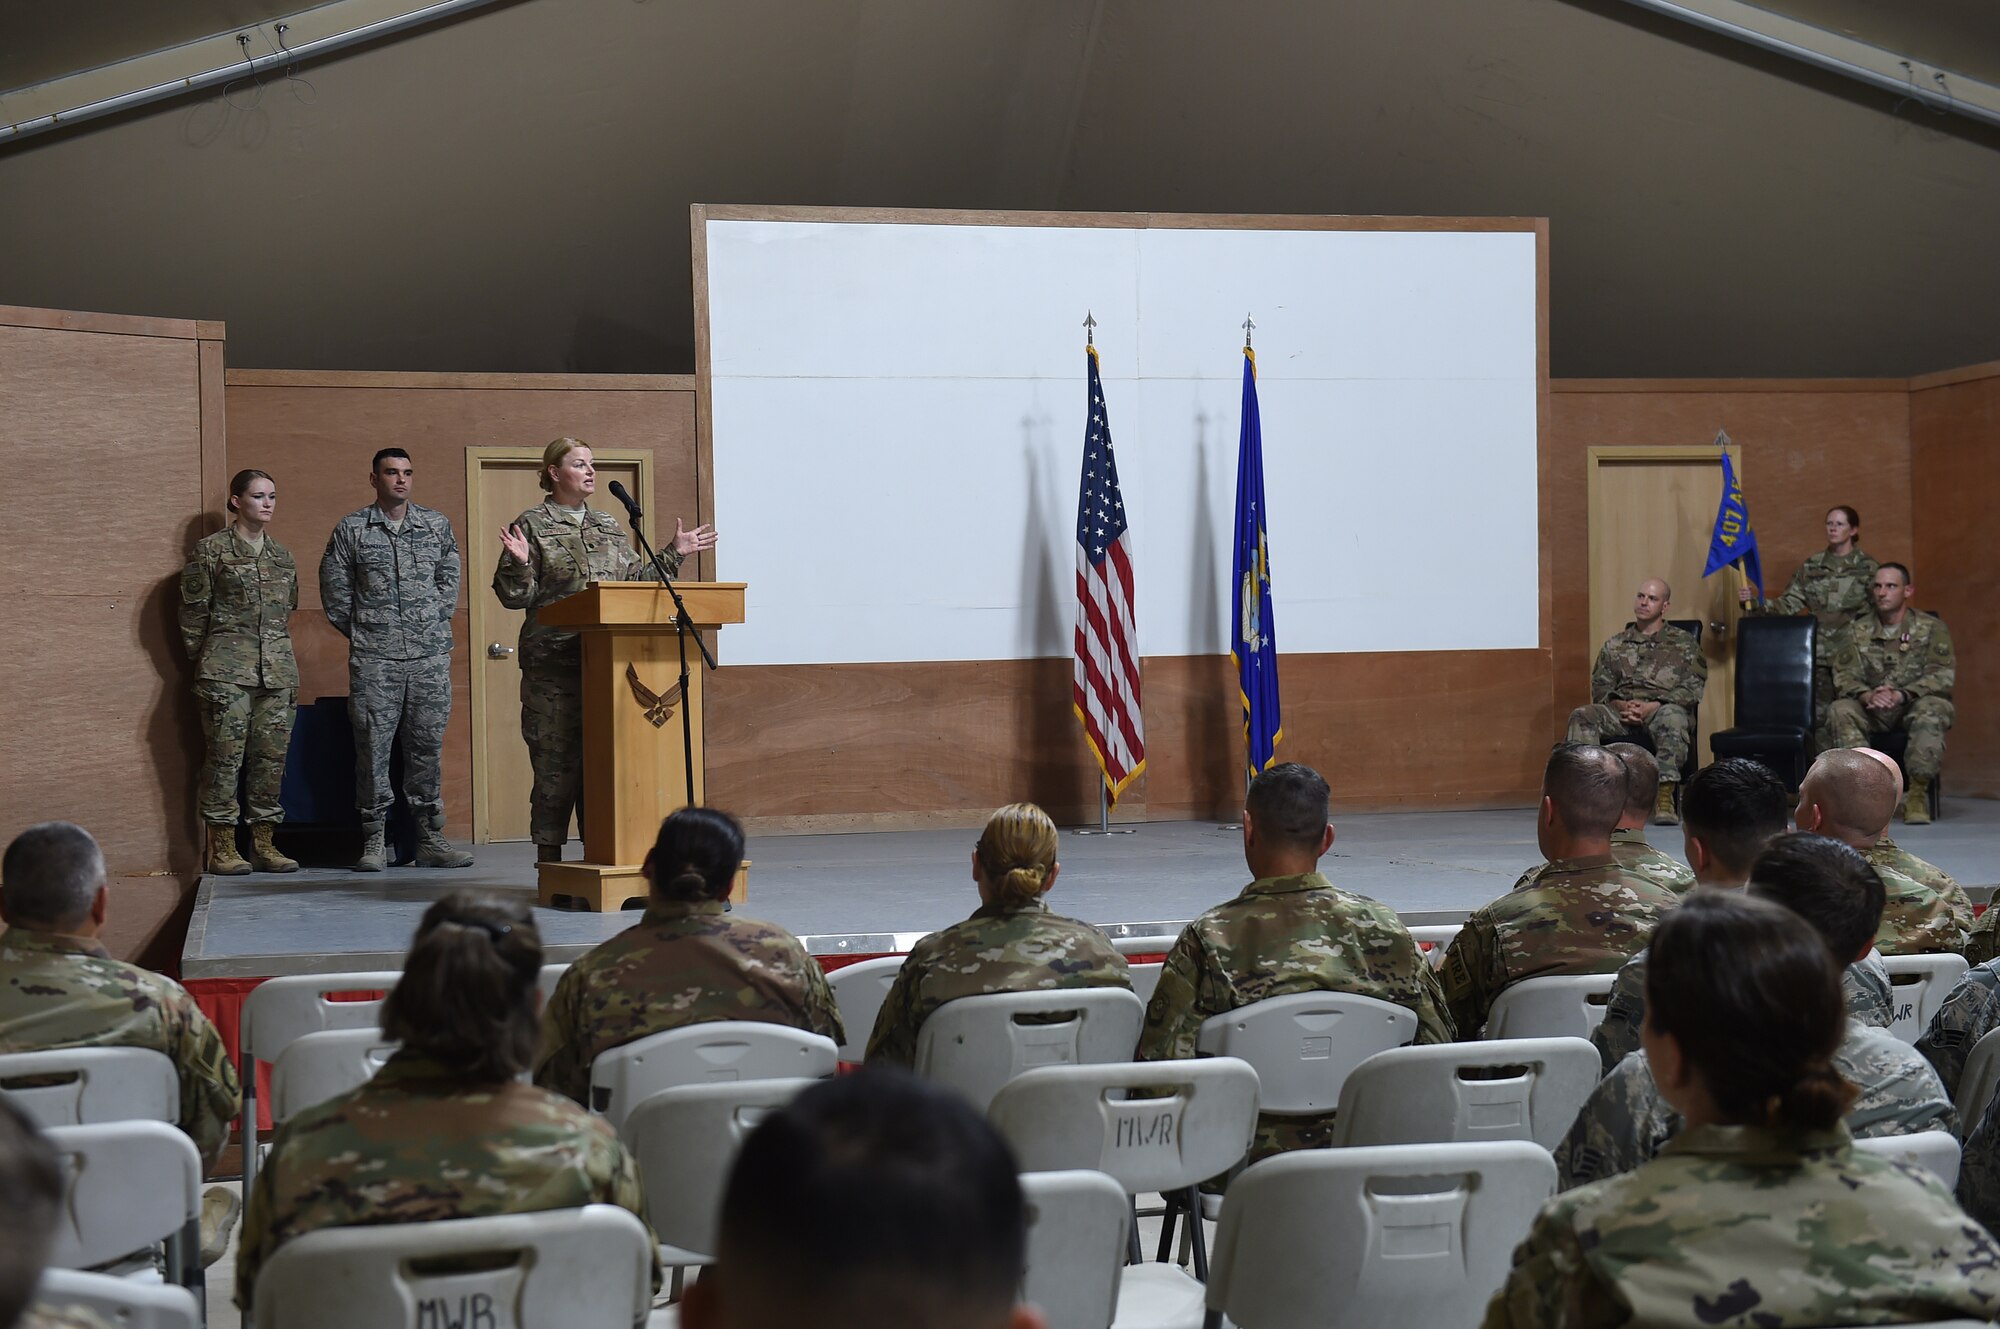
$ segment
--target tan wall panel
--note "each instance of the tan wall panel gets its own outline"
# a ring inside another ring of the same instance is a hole
[[[677,512],[694,525],[697,514],[693,393],[687,381],[652,376],[620,389],[602,376],[579,376],[570,388],[560,376],[315,374],[286,376],[233,370],[226,393],[232,470],[250,467],[269,470],[279,483],[279,507],[272,533],[296,554],[301,571],[301,608],[293,623],[304,700],[347,693],[346,643],[325,620],[318,596],[318,563],[334,523],[373,500],[367,480],[370,458],[379,447],[400,446],[410,453],[416,472],[414,500],[445,513],[464,547],[467,543],[464,449],[469,446],[538,447],[566,433],[605,447],[652,449],[656,492],[647,500],[649,519],[670,522]],[[445,739],[444,784],[449,836],[466,837],[471,833],[471,741],[466,608],[470,594],[490,594],[491,567],[466,567],[454,625],[453,710]]]
[[[1957,652],[1956,723],[1948,738],[1943,780],[1948,792],[2000,796],[2000,647],[2000,604],[1991,591],[1993,509],[2000,492],[2000,375],[2000,366],[1985,366],[1988,376],[1911,393],[1912,485],[1914,510],[1921,514],[1912,569],[1920,606],[1939,612],[1951,628]]]
[[[1552,385],[1551,429],[1544,441],[1544,513],[1552,562],[1555,689],[1551,734],[1565,722],[1568,708],[1587,699],[1590,661],[1599,643],[1590,640],[1586,454],[1589,447],[1705,444],[1723,427],[1741,450],[1741,480],[1759,542],[1768,591],[1779,592],[1805,556],[1824,547],[1823,518],[1828,507],[1845,502],[1863,516],[1862,545],[1877,558],[1905,560],[1910,556],[1912,519],[1908,396],[1899,383],[1848,385],[1812,383],[1795,390],[1782,383],[1761,382],[1733,391],[1724,383],[1625,385],[1612,392],[1588,381],[1558,381]]]

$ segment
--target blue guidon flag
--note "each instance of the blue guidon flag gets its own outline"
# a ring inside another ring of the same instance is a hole
[[[1244,348],[1243,392],[1236,496],[1233,571],[1232,655],[1239,670],[1239,692],[1244,712],[1248,764],[1253,775],[1274,765],[1282,727],[1272,601],[1261,441],[1261,423],[1257,397],[1254,352],[1247,344]]]
[[[1128,784],[1144,770],[1145,753],[1134,607],[1134,582],[1130,532],[1121,496],[1097,353],[1087,347],[1088,420],[1084,442],[1076,536],[1078,610],[1075,623],[1073,707],[1100,767],[1107,800],[1113,804]]]
[[[1764,595],[1757,539],[1751,526],[1743,493],[1736,479],[1727,447],[1730,441],[1725,432],[1719,432],[1716,441],[1721,456],[1723,492],[1712,534],[1710,548],[1703,576],[1708,577],[1728,565],[1737,564],[1749,582],[1755,585],[1760,598]]]

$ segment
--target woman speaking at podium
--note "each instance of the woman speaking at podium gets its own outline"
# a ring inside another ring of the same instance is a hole
[[[500,532],[502,552],[492,586],[505,607],[527,611],[519,637],[523,737],[529,749],[533,774],[530,822],[538,862],[559,860],[582,789],[582,736],[581,641],[576,633],[540,624],[538,608],[579,592],[592,582],[658,579],[611,516],[588,506],[597,485],[592,449],[580,439],[562,436],[544,449],[538,484],[550,496]],[[685,556],[714,547],[717,535],[710,525],[684,530],[677,517],[674,537],[660,553],[669,575],[676,575]]]

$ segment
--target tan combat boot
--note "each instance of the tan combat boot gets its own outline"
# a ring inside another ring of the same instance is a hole
[[[1680,820],[1675,803],[1676,784],[1663,782],[1659,785],[1656,798],[1656,806],[1653,820],[1655,825],[1678,825]]]
[[[240,1196],[226,1186],[217,1185],[206,1188],[203,1192],[199,1226],[201,1241],[201,1261],[204,1268],[215,1265],[226,1252],[229,1240],[241,1210]]]
[[[354,865],[354,872],[383,872],[387,865],[387,855],[385,841],[385,826],[382,821],[363,822],[364,842],[361,854]]]
[[[253,850],[251,862],[257,871],[271,873],[290,873],[298,870],[299,865],[297,861],[282,854],[273,843],[274,824],[266,822],[253,825]]]
[[[1931,779],[1927,777],[1912,777],[1907,788],[1903,811],[1904,822],[1909,825],[1926,825],[1932,822],[1929,801]]]
[[[209,823],[207,827],[207,871],[216,875],[248,875],[252,870],[250,863],[241,857],[236,846],[235,826]]]
[[[469,852],[454,849],[441,833],[441,826],[425,825],[419,828],[418,850],[414,861],[418,867],[445,868],[460,868],[470,866],[474,861],[473,855]]]

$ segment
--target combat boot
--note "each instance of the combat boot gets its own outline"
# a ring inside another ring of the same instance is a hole
[[[472,865],[475,857],[469,852],[454,849],[441,833],[441,827],[437,825],[423,825],[418,831],[418,849],[415,859],[416,866],[438,868],[460,868]]]
[[[208,823],[207,871],[216,875],[248,875],[252,870],[250,863],[241,857],[236,845],[236,826]]]
[[[225,1255],[231,1234],[241,1210],[240,1196],[225,1186],[209,1186],[203,1193],[199,1225],[201,1241],[201,1261],[204,1268],[214,1265]]]
[[[1680,821],[1675,802],[1675,784],[1662,782],[1658,788],[1653,822],[1657,825],[1677,825]]]
[[[385,824],[380,821],[363,822],[364,842],[361,853],[354,865],[354,872],[383,872],[388,864],[385,840]]]
[[[257,871],[271,873],[290,873],[298,870],[299,862],[282,854],[276,847],[273,841],[275,823],[256,823],[253,828],[253,850],[251,862]]]
[[[1926,825],[1932,822],[1929,799],[1932,780],[1928,777],[1912,777],[1907,788],[1903,812],[1904,822],[1909,825]]]
[[[561,861],[564,845],[550,845],[536,842],[536,863]]]

